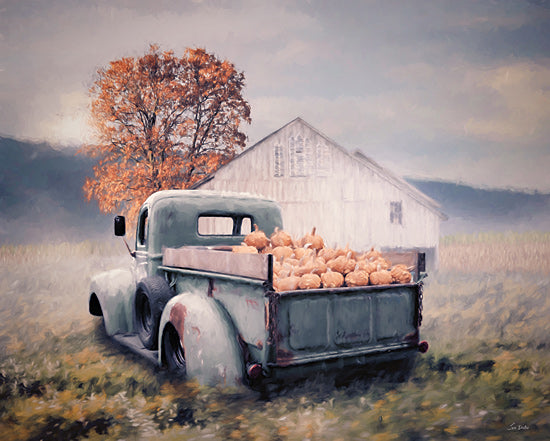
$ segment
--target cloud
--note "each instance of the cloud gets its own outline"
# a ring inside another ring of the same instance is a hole
[[[403,66],[392,71],[391,76],[400,86],[394,91],[384,91],[375,95],[325,97],[317,96],[256,96],[251,102],[254,110],[253,125],[249,132],[251,141],[255,142],[295,117],[300,116],[327,135],[349,150],[359,149],[398,174],[435,178],[441,177],[475,184],[522,188],[540,188],[550,192],[550,184],[546,178],[550,157],[546,152],[549,134],[550,109],[549,105],[550,72],[544,64],[519,62],[486,69],[464,63],[442,66],[420,63]]]
[[[523,168],[548,161],[543,152],[550,134],[549,78],[550,28],[550,9],[523,1],[434,1],[352,0],[341,3],[325,0],[271,2],[251,0],[221,0],[187,1],[103,0],[96,2],[53,0],[49,2],[5,0],[4,12],[0,12],[0,53],[0,133],[69,143],[85,136],[87,93],[95,71],[117,57],[142,55],[152,42],[181,54],[185,48],[199,46],[233,62],[247,77],[245,96],[251,103],[253,124],[247,130],[252,143],[299,115],[348,149],[361,148],[382,163],[388,156],[398,170],[456,176],[459,169],[476,180],[483,177],[482,167],[491,168],[491,156],[505,154],[502,164],[518,160],[517,173],[509,173],[510,179],[530,174]],[[472,160],[481,161],[479,168],[467,166]],[[486,178],[501,182],[500,176]]]
[[[308,41],[300,39],[299,35],[311,32],[315,25],[313,19],[268,3],[259,8],[257,2],[218,2],[206,1],[199,5],[188,2],[161,2],[151,9],[150,2],[119,1],[115,2],[79,3],[59,1],[45,2],[13,2],[7,6],[9,16],[1,20],[2,28],[7,30],[7,40],[2,46],[4,72],[0,78],[3,88],[0,132],[27,137],[64,142],[73,141],[78,132],[75,114],[81,114],[81,108],[62,96],[74,94],[84,95],[92,82],[95,71],[112,60],[124,56],[139,56],[153,43],[159,43],[162,49],[172,49],[181,55],[186,47],[202,47],[234,62],[239,70],[245,70],[251,89],[277,86],[284,87],[284,80],[289,86],[296,78],[283,74],[288,67],[296,63],[307,63]]]
[[[45,138],[49,140],[63,140],[63,144],[78,145],[92,141],[92,130],[88,124],[89,112],[89,100],[87,94],[79,89],[62,93],[56,96],[58,103],[56,106],[61,112],[54,114],[42,113],[46,116],[40,121],[40,130],[45,134]]]
[[[550,119],[550,58],[545,65],[523,62],[496,67],[479,75],[477,80],[481,86],[496,93],[502,102],[498,112],[488,113],[481,117],[469,119],[465,124],[465,130],[468,134],[492,141],[507,144],[513,143],[522,146],[531,141],[545,142],[550,136],[550,128],[547,123]]]

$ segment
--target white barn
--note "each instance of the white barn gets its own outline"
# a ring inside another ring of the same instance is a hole
[[[441,221],[446,219],[438,204],[402,179],[393,174],[359,152],[352,154],[301,119],[296,118],[243,152],[227,164],[195,185],[195,189],[246,192],[277,200],[281,205],[285,230],[296,236],[309,232],[314,226],[329,246],[344,246],[348,244],[355,250],[366,250],[373,246],[379,249],[417,249],[425,252],[428,266],[436,265]]]

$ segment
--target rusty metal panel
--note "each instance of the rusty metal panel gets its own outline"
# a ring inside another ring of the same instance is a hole
[[[334,316],[335,331],[334,332],[334,343],[340,347],[349,347],[366,344],[372,339],[372,296],[363,296],[345,297],[340,297],[335,299]]]
[[[206,296],[199,289],[194,292],[187,292],[173,297],[166,306],[161,316],[159,336],[162,336],[166,323],[171,323],[177,331],[185,351],[186,371],[187,378],[196,379],[200,384],[213,385],[235,386],[241,384],[244,373],[244,364],[243,355],[238,342],[238,338],[232,325],[221,305],[213,299]],[[159,352],[159,362],[162,356]]]
[[[395,288],[392,292],[382,293],[374,297],[376,313],[376,337],[377,341],[381,342],[389,340],[399,340],[409,333],[414,331],[415,304],[414,299],[410,290],[402,290]]]
[[[265,291],[263,285],[255,285],[244,282],[214,278],[211,283],[211,297],[220,303],[230,316],[230,318],[242,340],[249,345],[248,349],[256,360],[263,361],[267,339],[266,312],[267,300],[265,296]]]
[[[228,315],[224,318],[233,325],[236,333],[248,347],[255,360],[263,361],[268,338],[267,313],[267,299],[265,295],[265,287],[263,281],[217,273],[211,273],[202,271],[185,269],[177,269],[170,267],[160,267],[169,273],[171,278],[175,278],[176,292],[180,294],[187,293],[198,293],[217,302]]]
[[[354,356],[410,346],[410,336],[417,330],[416,317],[416,306],[417,286],[413,284],[397,286],[354,288],[340,288],[332,290],[318,290],[308,293],[297,291],[276,294],[276,317],[272,317],[276,322],[272,324],[276,347],[271,360],[272,365],[287,366],[312,362],[324,359]]]
[[[305,297],[290,303],[288,312],[289,320],[289,343],[291,348],[295,350],[302,350],[307,349],[311,350],[324,349],[329,346],[327,331],[329,318],[329,299],[316,296],[312,298]]]

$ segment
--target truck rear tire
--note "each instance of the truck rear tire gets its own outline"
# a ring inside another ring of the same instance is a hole
[[[174,326],[168,323],[165,328],[163,333],[162,344],[163,363],[170,372],[185,375],[186,371],[186,364],[184,348],[183,348],[180,337]]]
[[[138,284],[135,296],[134,325],[135,330],[146,349],[155,350],[158,348],[158,335],[160,319],[163,310],[166,304],[173,294],[173,292],[164,278],[157,276],[144,279]]]

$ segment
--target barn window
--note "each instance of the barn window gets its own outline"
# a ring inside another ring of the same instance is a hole
[[[301,177],[308,176],[312,168],[309,141],[307,138],[305,139],[300,135],[295,138],[291,137],[289,141],[290,171],[290,175],[296,177]]]
[[[390,202],[390,222],[391,224],[395,224],[402,225],[402,202],[400,201],[394,201]]]
[[[273,151],[274,159],[274,177],[283,177],[284,175],[284,168],[283,147],[279,144],[275,144],[274,147]]]
[[[321,144],[317,144],[316,147],[315,161],[316,163],[316,172],[317,176],[326,176],[330,175],[331,171],[330,151],[328,146],[325,142]]]

